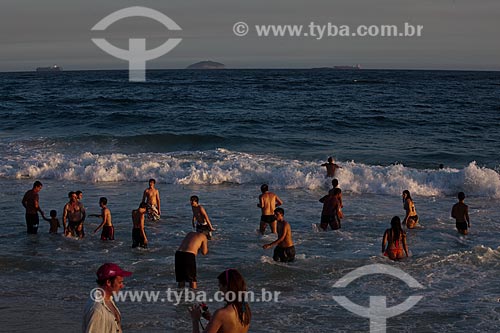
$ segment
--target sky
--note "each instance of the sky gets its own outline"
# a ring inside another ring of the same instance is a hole
[[[57,64],[67,70],[128,69],[128,61],[118,59],[103,51],[92,42],[90,38],[104,38],[117,47],[127,49],[129,38],[146,38],[148,49],[156,48],[170,38],[182,38],[182,42],[167,54],[147,62],[147,69],[179,69],[199,61],[208,60],[224,63],[227,68],[305,68],[360,64],[362,68],[401,69],[492,70],[500,70],[500,0],[347,0],[343,1],[327,0],[244,1],[236,0],[171,0],[167,1],[151,0],[0,0],[0,71],[31,71],[37,67]],[[356,37],[324,36],[320,39],[310,37],[258,37],[254,25],[304,25],[308,29],[311,22],[317,25],[347,25],[353,30],[359,25],[395,25],[402,28],[406,21],[414,26],[423,25],[421,37]],[[116,22],[103,31],[91,31],[92,26],[114,11],[131,6],[144,6],[160,11],[178,24],[182,30],[172,31],[150,18],[131,17]],[[251,28],[246,36],[237,36],[232,32],[235,22],[245,22]]]

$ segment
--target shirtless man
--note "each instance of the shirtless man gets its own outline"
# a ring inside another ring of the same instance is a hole
[[[111,214],[109,209],[107,206],[107,198],[101,197],[99,200],[99,205],[101,208],[101,214],[93,214],[88,216],[93,216],[97,217],[102,218],[102,223],[94,230],[94,234],[100,229],[102,228],[101,240],[114,240],[114,228],[112,222]]]
[[[185,282],[189,282],[191,289],[197,289],[196,264],[196,257],[199,250],[205,256],[208,252],[208,240],[204,233],[190,232],[185,237],[175,254],[175,269],[176,279],[179,288],[185,288]]]
[[[39,205],[39,193],[44,185],[39,181],[35,181],[31,190],[28,190],[24,195],[22,200],[22,204],[26,211],[25,216],[28,234],[37,234],[38,227],[39,223],[39,219],[38,212],[40,212],[43,216],[44,214]]]
[[[154,221],[158,221],[161,215],[160,198],[159,191],[155,187],[155,183],[156,183],[155,179],[149,179],[149,187],[144,191],[143,195],[142,202],[146,203],[148,208],[147,212],[148,214],[148,219]]]
[[[192,227],[197,229],[195,231],[203,233],[207,236],[208,240],[210,240],[212,235],[211,232],[215,230],[213,227],[204,207],[199,204],[199,196],[191,196],[190,201],[193,215],[192,220]],[[194,225],[196,221],[196,226]]]
[[[327,174],[326,177],[335,177],[336,170],[342,167],[338,166],[340,165],[335,164],[333,158],[331,157],[328,158],[328,163],[324,163],[320,165],[326,167]]]
[[[144,220],[145,220],[144,216],[146,213],[147,207],[147,203],[141,202],[138,209],[132,211],[132,219],[133,223],[132,238],[133,241],[132,248],[136,248],[138,245],[142,248],[147,248],[148,242],[144,227]]]
[[[70,235],[75,237],[84,238],[84,232],[83,225],[86,215],[85,209],[81,203],[77,201],[77,196],[75,192],[69,192],[68,196],[70,201],[64,206],[63,215],[62,222],[63,220],[64,235]],[[69,223],[66,226],[66,221]]]
[[[271,243],[263,245],[263,249],[267,249],[271,247],[276,246],[274,250],[273,258],[275,261],[288,262],[292,262],[295,258],[295,248],[292,239],[292,233],[291,228],[289,223],[284,220],[284,210],[279,207],[275,209],[274,214],[278,223],[277,228],[278,235],[278,239]]]
[[[468,228],[470,228],[470,221],[468,213],[468,206],[464,202],[465,196],[464,192],[458,192],[458,198],[459,202],[452,207],[451,216],[456,219],[456,227],[459,233],[466,235],[468,234]]]
[[[261,186],[261,190],[262,194],[259,197],[259,202],[256,206],[262,209],[261,210],[260,233],[264,235],[266,228],[267,224],[269,224],[271,228],[272,233],[276,233],[276,219],[274,213],[276,207],[283,204],[282,200],[273,192],[269,192],[267,183]]]

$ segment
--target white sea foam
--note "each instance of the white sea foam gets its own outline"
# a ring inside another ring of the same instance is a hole
[[[27,178],[93,182],[128,182],[143,181],[149,178],[156,178],[159,182],[184,185],[195,184],[213,185],[228,184],[254,184],[269,183],[273,188],[292,189],[326,190],[331,186],[320,161],[285,160],[271,156],[234,152],[223,149],[213,151],[142,154],[113,154],[101,155],[88,152],[77,155],[66,155],[58,153],[33,153],[27,157],[18,155],[7,156],[0,163],[0,177],[11,179]],[[479,166],[474,161],[460,169],[418,169],[406,167],[400,164],[386,166],[368,165],[351,161],[342,163],[337,175],[343,191],[361,194],[398,194],[406,188],[414,195],[430,196],[454,195],[459,191],[465,191],[469,195],[500,198],[500,176],[495,170]]]

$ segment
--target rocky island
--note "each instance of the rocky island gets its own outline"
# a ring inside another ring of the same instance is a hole
[[[196,63],[185,68],[187,69],[225,69],[225,65],[221,63],[210,61],[203,61]]]

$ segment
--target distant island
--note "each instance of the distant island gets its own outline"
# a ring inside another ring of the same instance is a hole
[[[221,63],[210,61],[203,61],[196,63],[185,68],[187,69],[225,69],[225,65]]]
[[[38,72],[57,72],[62,71],[62,68],[56,65],[54,65],[50,67],[37,67],[36,70]]]
[[[334,69],[337,70],[360,70],[361,68],[361,67],[358,63],[357,65],[351,66],[341,66],[325,67],[313,68],[311,69],[322,70]]]

